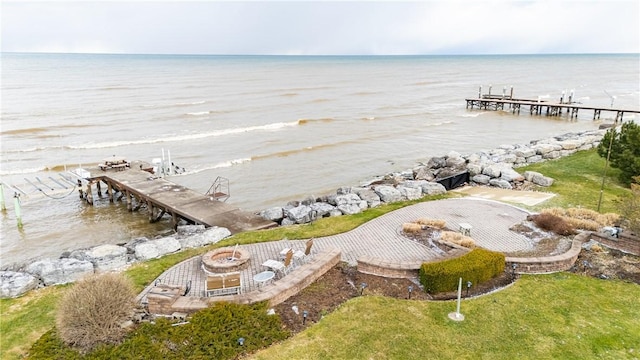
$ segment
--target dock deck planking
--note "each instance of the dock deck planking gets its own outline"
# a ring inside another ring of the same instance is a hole
[[[164,210],[175,217],[181,218],[193,223],[204,225],[208,227],[214,226],[225,227],[232,233],[269,228],[278,225],[274,222],[264,219],[257,215],[247,212],[218,200],[162,178],[154,178],[151,173],[133,168],[122,171],[105,171],[95,168],[91,173],[95,176],[90,177],[90,182],[103,182],[111,185],[115,189],[123,193],[127,192],[141,202],[151,203],[154,207]]]

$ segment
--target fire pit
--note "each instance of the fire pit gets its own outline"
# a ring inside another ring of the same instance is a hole
[[[205,270],[215,273],[223,273],[236,272],[245,269],[249,266],[250,255],[247,251],[240,249],[237,247],[231,247],[216,249],[206,253],[202,257],[202,262]]]

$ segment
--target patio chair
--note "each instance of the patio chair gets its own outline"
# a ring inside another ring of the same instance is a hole
[[[293,255],[294,260],[298,262],[299,263],[303,263],[307,262],[310,258],[311,249],[313,245],[314,240],[315,239],[311,238],[306,243],[305,251],[304,252],[300,250],[295,251]]]
[[[292,265],[293,251],[289,250],[286,254],[284,261],[279,261],[271,259],[265,261],[262,265],[282,274],[282,276],[286,275],[289,271]]]

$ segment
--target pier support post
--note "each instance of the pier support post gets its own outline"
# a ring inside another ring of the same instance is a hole
[[[4,186],[1,182],[0,184],[0,211],[5,212],[6,212],[5,198],[4,195]]]
[[[149,201],[147,201],[147,206],[149,214],[149,222],[152,223],[154,219],[154,204]]]
[[[92,183],[90,182],[87,183],[86,195],[86,199],[89,204],[93,205],[94,201],[93,203],[92,187]]]
[[[84,195],[83,193],[81,180],[78,179],[77,181],[77,185],[79,190],[78,189],[79,193],[79,197],[80,199],[84,199]]]
[[[21,210],[20,197],[18,193],[14,193],[14,208],[17,221],[17,226],[20,230],[21,229],[23,228],[23,224],[21,214]]]
[[[101,185],[101,181],[99,179],[96,184],[97,192],[98,196],[101,197],[102,197]]]
[[[113,203],[114,201],[113,191],[113,187],[111,183],[112,182],[107,182],[107,193],[109,200],[110,203]]]
[[[126,200],[127,208],[128,211],[132,211],[132,201],[130,192],[127,190],[124,191]]]

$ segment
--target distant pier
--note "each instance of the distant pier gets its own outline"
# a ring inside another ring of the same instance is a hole
[[[530,115],[562,116],[564,113],[571,118],[577,118],[579,110],[589,111],[593,111],[593,120],[600,119],[601,112],[611,112],[615,113],[615,122],[622,121],[624,114],[640,114],[640,110],[636,109],[625,109],[610,107],[602,107],[588,106],[574,102],[572,93],[565,102],[565,96],[564,92],[558,101],[548,101],[539,99],[523,98],[517,98],[513,97],[513,87],[508,95],[503,89],[502,95],[482,94],[481,87],[477,98],[466,98],[466,108],[471,109],[475,108],[485,110],[511,110],[512,113],[520,113],[522,106],[529,110]]]
[[[232,234],[244,231],[264,229],[277,226],[277,224],[252,213],[246,212],[220,201],[219,197],[224,194],[216,193],[208,195],[202,194],[162,178],[158,178],[147,171],[143,170],[141,164],[133,163],[122,168],[105,170],[105,167],[92,169],[85,179],[87,183],[81,186],[79,193],[81,198],[92,204],[95,196],[107,196],[110,202],[119,201],[125,201],[128,211],[136,211],[146,207],[150,222],[157,222],[166,214],[171,216],[173,226],[176,227],[180,219],[192,224],[199,224],[208,227],[217,226],[227,228]],[[103,194],[102,183],[106,184],[106,190]],[[94,185],[96,192],[94,195]]]

